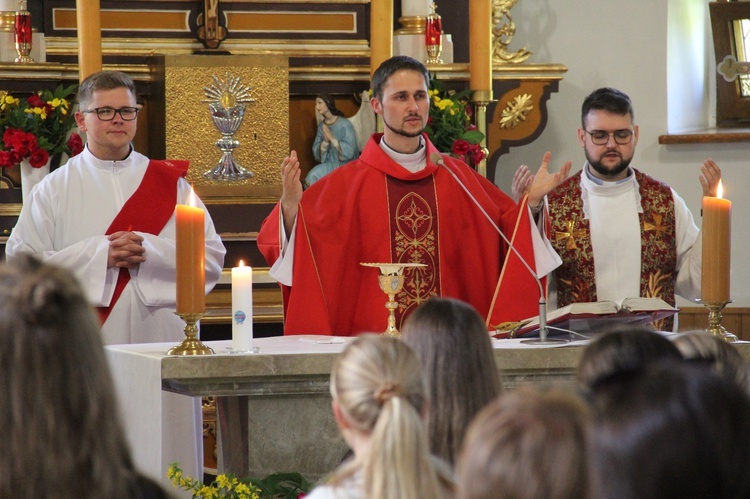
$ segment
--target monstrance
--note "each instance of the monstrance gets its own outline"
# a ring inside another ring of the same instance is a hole
[[[221,138],[216,142],[216,146],[222,151],[222,156],[218,164],[210,170],[204,173],[204,178],[229,181],[253,177],[253,173],[237,163],[233,156],[233,151],[241,144],[233,136],[242,123],[247,103],[251,103],[256,100],[250,97],[251,87],[240,82],[240,77],[231,77],[227,71],[226,78],[222,80],[213,74],[214,83],[204,88],[206,98],[202,101],[209,103],[209,111],[214,124],[221,134]]]
[[[371,267],[375,267],[380,270],[379,281],[380,288],[388,296],[388,300],[385,305],[388,312],[388,325],[383,334],[393,337],[400,337],[400,333],[396,326],[395,310],[399,307],[395,299],[396,294],[402,290],[404,283],[405,276],[402,274],[405,268],[427,267],[425,264],[417,263],[361,263],[362,266]]]

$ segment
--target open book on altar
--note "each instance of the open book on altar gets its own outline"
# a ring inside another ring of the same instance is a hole
[[[651,323],[678,313],[679,309],[659,298],[635,297],[625,299],[620,303],[613,301],[583,302],[570,304],[547,313],[547,325],[582,333],[592,332],[598,328],[615,323],[626,323],[638,326]],[[524,337],[535,336],[539,334],[539,317],[535,316],[514,324],[505,324],[498,328],[494,336],[498,338],[511,337]],[[554,335],[557,331],[550,329],[549,334]]]

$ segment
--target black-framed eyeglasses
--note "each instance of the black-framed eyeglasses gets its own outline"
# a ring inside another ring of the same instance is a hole
[[[109,107],[102,107],[93,109],[82,111],[83,114],[95,113],[100,121],[112,121],[117,113],[125,121],[132,121],[136,119],[140,108],[138,107],[125,107],[117,109]]]
[[[634,131],[630,129],[622,129],[611,132],[600,130],[589,131],[584,129],[585,132],[590,135],[592,143],[596,145],[606,145],[609,141],[610,136],[612,136],[616,144],[623,145],[630,143],[634,135]]]

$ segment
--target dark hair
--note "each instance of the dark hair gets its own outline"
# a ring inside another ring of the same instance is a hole
[[[344,116],[343,112],[337,108],[334,100],[330,94],[317,94],[315,98],[320,98],[326,105],[331,113],[336,116]]]
[[[586,129],[586,118],[590,111],[595,110],[603,110],[615,114],[622,115],[629,114],[632,120],[634,117],[634,110],[629,96],[622,92],[616,89],[608,87],[603,87],[594,91],[585,98],[582,106],[581,117],[582,128]]]
[[[482,410],[469,427],[457,469],[460,499],[497,499],[501,498],[528,499],[536,498],[583,499],[587,498],[588,478],[586,453],[590,420],[590,411],[584,400],[573,391],[563,387],[531,385],[524,385],[507,392]]]
[[[101,71],[92,74],[85,78],[78,88],[78,93],[77,97],[79,106],[82,109],[86,108],[95,91],[122,88],[127,88],[137,100],[137,96],[135,84],[131,77],[124,73],[119,71]]]
[[[73,275],[65,269],[42,263],[29,255],[21,255],[12,265],[0,264],[0,408],[0,436],[4,449],[0,457],[0,497],[121,498],[133,497],[132,490],[140,480],[134,469],[121,425],[112,382],[101,339],[98,319]]]
[[[680,361],[663,361],[627,378],[622,378],[598,391],[594,399],[595,416],[589,453],[592,482],[592,497],[607,499],[653,499],[670,497],[750,498],[750,470],[746,467],[750,457],[750,401],[744,391],[734,383],[730,383],[711,372]]]
[[[667,358],[679,361],[682,357],[676,346],[664,336],[649,329],[644,328],[621,326],[603,333],[588,345],[584,350],[577,366],[577,379],[585,388],[593,389],[613,378],[620,376],[627,376],[634,372],[638,372],[653,362]]]
[[[686,331],[671,338],[673,342],[686,361],[709,368],[718,374],[733,382],[737,382],[743,390],[750,390],[750,372],[748,372],[748,366],[740,353],[731,343],[727,343],[723,338],[711,334],[705,331]]]
[[[488,331],[483,319],[469,304],[455,299],[441,298],[431,298],[415,310],[406,320],[402,329],[402,340],[413,348],[420,360],[426,381],[431,407],[428,426],[432,453],[453,464],[457,458],[468,424],[475,415],[501,392],[501,384]]]
[[[430,81],[430,77],[427,68],[420,62],[408,56],[394,56],[381,63],[372,76],[371,87],[374,95],[377,99],[382,100],[385,87],[390,76],[401,70],[407,70],[416,71],[422,74],[425,80],[426,86],[429,89]]]

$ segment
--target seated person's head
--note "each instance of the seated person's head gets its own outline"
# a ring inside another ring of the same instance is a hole
[[[612,376],[618,376],[624,373],[636,372],[653,362],[664,359],[682,359],[681,355],[673,343],[660,334],[645,328],[623,327],[621,326],[603,333],[586,347],[579,362],[577,369],[577,379],[585,388],[592,389]]]
[[[453,464],[457,456],[466,428],[473,417],[501,392],[501,384],[487,327],[481,317],[469,304],[453,299],[431,298],[414,311],[407,319],[402,329],[402,340],[413,348],[420,360],[427,383],[431,406],[428,429],[429,428],[432,452]]]
[[[354,451],[353,461],[333,475],[332,484],[336,484],[357,471],[362,471],[364,485],[364,497],[397,497],[409,498],[441,496],[440,484],[430,456],[424,420],[428,407],[427,396],[419,362],[411,348],[398,339],[366,333],[355,338],[336,359],[331,376],[330,386],[335,417],[345,439]]]
[[[0,497],[56,497],[60,498],[97,497],[133,497],[131,488],[139,480],[134,470],[121,427],[112,384],[100,336],[98,319],[75,278],[66,270],[23,256],[12,266],[0,264],[0,415],[0,440],[4,448],[0,462]]]
[[[691,331],[677,334],[671,339],[681,353],[684,359],[691,363],[699,365],[704,365],[718,374],[738,383],[744,389],[750,391],[750,377],[747,364],[740,353],[734,346],[723,339],[704,331]]]
[[[509,390],[481,411],[469,427],[457,467],[457,477],[460,499],[532,499],[537,498],[586,499],[588,486],[586,450],[590,415],[588,406],[577,394],[565,388],[528,385]]]
[[[661,361],[639,372],[613,380],[596,392],[593,401],[595,413],[589,456],[592,481],[592,497],[619,499],[652,499],[672,497],[729,498],[750,497],[750,471],[746,465],[750,460],[750,401],[745,391],[715,374],[682,361]]]

